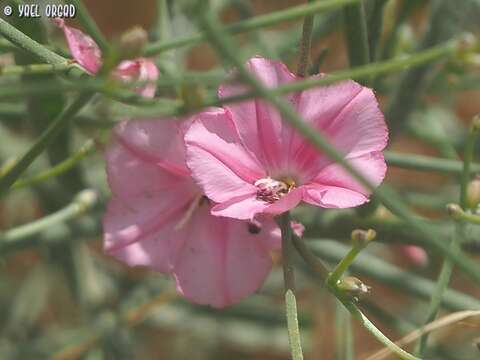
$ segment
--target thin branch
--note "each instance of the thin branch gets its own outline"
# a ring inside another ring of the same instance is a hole
[[[6,172],[0,176],[0,196],[6,193],[9,189],[31,164],[43,151],[51,142],[67,125],[72,117],[78,113],[91,99],[93,97],[93,93],[82,93],[74,102],[64,109],[40,136],[31,147],[27,150],[25,154],[14,162],[12,166],[8,168]]]
[[[302,360],[303,356],[298,321],[295,291],[295,279],[293,263],[292,230],[291,225],[291,221],[289,212],[286,212],[280,216],[278,220],[281,229],[282,245],[282,259],[284,279],[286,311],[288,334],[292,360]]]
[[[72,203],[57,212],[28,224],[12,229],[0,234],[0,247],[9,246],[14,243],[42,232],[57,224],[62,223],[80,216],[84,214],[92,208],[94,207],[97,201],[97,196],[95,192],[91,190],[84,190],[75,197]]]
[[[302,33],[302,37],[300,45],[299,62],[298,64],[297,75],[304,78],[307,74],[311,45],[312,33],[314,21],[314,15],[309,15],[304,18]],[[310,3],[314,0],[309,0]]]
[[[278,23],[304,17],[310,15],[317,14],[337,9],[349,4],[357,3],[362,0],[324,0],[285,9],[249,19],[233,24],[222,27],[219,31],[235,34],[251,31],[261,28],[274,25]],[[190,45],[194,45],[206,40],[206,33],[201,33],[169,41],[150,44],[145,50],[144,55],[151,56],[166,51]]]

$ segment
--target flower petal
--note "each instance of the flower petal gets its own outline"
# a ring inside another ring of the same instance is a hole
[[[273,215],[278,215],[290,210],[296,207],[300,203],[302,199],[303,189],[301,188],[296,188],[272,204],[267,207],[263,212]]]
[[[382,151],[388,142],[388,130],[373,91],[352,81],[344,81],[333,85],[305,90],[298,99],[297,110],[304,119],[309,122],[327,137],[335,148],[344,153],[346,157],[353,158],[375,151]],[[330,162],[324,155],[320,154],[317,150],[298,135],[294,135],[291,148],[294,153],[293,158],[299,169],[309,172],[309,176],[314,176],[319,170]]]
[[[259,99],[255,99],[238,103],[230,104],[225,106],[235,125],[244,144],[267,168],[272,174],[285,166],[285,141],[290,138],[292,129],[282,121],[281,116],[275,108],[266,101]],[[246,65],[247,69],[267,87],[274,88],[296,80],[295,76],[289,71],[283,63],[257,57],[249,60]],[[243,94],[249,90],[245,86],[234,84],[224,84],[219,89],[219,96],[223,98]],[[286,95],[285,100],[294,102],[295,95]]]
[[[254,193],[243,196],[237,197],[216,205],[212,209],[212,215],[237,219],[242,220],[250,220],[254,219],[255,215],[263,212],[267,208],[269,204],[265,202],[256,199],[256,193]]]
[[[171,217],[186,207],[198,193],[198,189],[190,177],[177,175],[168,171],[154,162],[146,161],[121,143],[115,141],[107,150],[106,156],[107,162],[107,177],[113,196],[104,219],[105,247],[106,251],[113,251],[144,239],[161,230],[165,223],[169,223]]]
[[[217,308],[222,308],[237,302],[255,292],[263,283],[271,268],[271,259],[267,251],[262,245],[262,238],[270,235],[262,230],[259,234],[251,234],[248,230],[248,224],[244,222],[210,216],[208,207],[202,207],[192,219],[190,235],[185,242],[183,250],[177,261],[174,271],[178,289],[187,298],[196,303],[210,305]]]
[[[100,69],[102,65],[102,54],[100,49],[93,39],[88,35],[77,29],[66,25],[63,19],[57,19],[54,19],[53,23],[63,30],[65,37],[71,53],[74,59],[91,74],[96,74]]]
[[[162,208],[155,209],[149,208],[142,208],[133,210],[126,204],[115,198],[109,204],[104,220],[104,248],[107,253],[131,266],[146,266],[160,272],[168,272],[172,271],[177,258],[178,251],[183,246],[186,232],[178,231],[174,228],[181,220],[182,211],[166,211]]]
[[[191,171],[194,178],[209,198],[216,202],[223,202],[235,197],[256,193],[254,182],[263,177],[264,173],[256,161],[243,147],[240,143],[234,127],[229,118],[223,113],[217,112],[214,116],[198,115],[186,134],[185,139],[187,150],[187,164]]]
[[[329,208],[344,208],[358,206],[368,201],[369,191],[357,181],[345,170],[339,164],[332,164],[325,167],[309,185],[305,186],[304,201],[319,206]],[[381,152],[373,152],[353,159],[348,159],[353,166],[372,182],[373,185],[377,186],[381,183],[385,176],[387,168],[384,158]]]
[[[151,83],[138,87],[136,90],[139,95],[149,98],[154,98],[157,86],[154,82],[158,79],[159,75],[158,69],[154,62],[148,59],[143,58],[139,58],[134,60],[126,60],[121,62],[115,70],[114,75],[119,79],[125,82],[149,82]]]
[[[168,171],[183,176],[189,176],[190,171],[187,168],[185,162],[185,149],[183,141],[183,136],[187,125],[184,121],[174,118],[166,119],[139,120],[131,121],[125,121],[116,126],[114,131],[120,143],[137,157],[146,162],[156,163],[164,168]]]

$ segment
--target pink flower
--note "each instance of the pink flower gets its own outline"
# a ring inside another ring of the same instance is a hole
[[[368,201],[369,192],[338,165],[311,145],[286,123],[272,106],[260,98],[226,106],[224,116],[197,120],[186,133],[187,163],[195,179],[210,199],[217,203],[212,209],[213,215],[242,219],[252,219],[260,213],[276,215],[292,209],[302,201],[325,208],[344,208],[357,206]],[[381,152],[387,144],[388,131],[374,94],[371,90],[352,81],[345,81],[329,86],[319,87],[288,95],[284,97],[307,122],[328,138],[353,166],[357,168],[376,185],[380,184],[386,174],[386,165]],[[284,64],[261,58],[252,58],[245,65],[264,85],[273,88],[299,79],[289,71]],[[246,92],[245,86],[228,84],[220,87],[219,96],[223,98]]]
[[[192,180],[190,172],[185,163],[183,136],[189,121],[180,122],[176,119],[126,121],[115,128],[115,141],[106,152],[108,181],[113,195],[104,219],[104,245],[106,252],[132,266],[146,266],[160,272],[172,274],[175,279],[178,291],[191,301],[220,308],[232,304],[253,293],[259,288],[270,271],[272,265],[269,251],[280,246],[278,228],[272,219],[248,222],[212,216],[210,202]],[[201,121],[212,121],[218,118],[225,119],[224,111],[220,109],[207,111],[194,116]]]
[[[74,59],[91,74],[96,74],[100,69],[102,65],[102,54],[100,49],[93,39],[88,35],[77,29],[66,25],[64,20],[59,18],[54,18],[53,23],[63,30],[67,42],[71,53]],[[140,58],[132,60],[123,60],[114,71],[113,74],[117,79],[127,82],[155,82],[158,78],[159,74],[158,69],[153,61],[145,58]],[[148,84],[136,89],[137,93],[145,97],[151,98],[155,96],[156,84]]]

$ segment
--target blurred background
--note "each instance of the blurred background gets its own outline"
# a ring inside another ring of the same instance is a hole
[[[103,152],[111,127],[123,118],[145,116],[145,109],[100,95],[72,121],[70,126],[28,170],[27,177],[62,162],[86,146],[82,161],[63,174],[28,186],[15,188],[0,199],[0,324],[0,359],[190,359],[272,360],[289,358],[283,299],[283,281],[279,254],[272,254],[276,267],[258,294],[222,311],[193,305],[178,297],[168,276],[143,269],[132,269],[103,254],[101,220],[110,194],[106,184]],[[428,249],[405,247],[418,244],[417,234],[374,200],[367,206],[352,210],[320,210],[304,206],[293,215],[307,227],[305,237],[319,256],[333,266],[348,249],[349,234],[356,228],[373,228],[378,232],[377,241],[356,261],[350,272],[373,288],[359,305],[387,336],[395,340],[424,324],[429,298],[444,258]],[[448,158],[461,158],[467,130],[473,116],[480,112],[480,58],[451,57],[429,64],[375,77],[371,80],[389,123],[400,123],[387,149],[394,154],[409,154]],[[479,34],[480,0],[368,0],[365,4],[373,60],[383,61],[441,44],[465,32]],[[32,59],[0,38],[0,166],[1,174],[18,155],[23,153],[66,103],[72,94],[51,88],[59,79],[52,75],[1,76],[2,66],[33,63]],[[297,259],[299,317],[306,359],[365,359],[382,345],[350,317],[302,262]],[[103,33],[115,44],[131,27],[140,25],[150,33],[151,41],[159,40],[159,19],[168,19],[168,41],[199,32],[192,18],[181,10],[186,1],[166,1],[166,12],[157,0],[83,0]],[[430,219],[444,241],[454,226],[445,214],[445,204],[458,201],[458,177],[448,173],[417,171],[390,165],[385,182],[397,189],[414,212]],[[244,58],[259,55],[284,61],[291,69],[295,69],[302,29],[302,18],[234,36]],[[329,73],[349,67],[342,10],[315,15],[310,73]],[[480,320],[472,318],[443,327],[432,335],[427,359],[479,360]],[[224,64],[207,42],[166,52],[156,57],[163,76],[189,71],[225,74]],[[223,23],[233,23],[305,3],[299,0],[212,0],[211,11],[218,11]],[[456,270],[444,298],[441,314],[480,307],[480,288]],[[94,207],[31,235],[7,232],[51,214],[65,214],[77,193],[92,188],[99,198]],[[62,34],[45,19],[7,19],[30,36],[64,54],[68,53]],[[205,95],[215,94],[217,84],[200,82],[190,89],[159,88],[156,96],[172,99],[186,90]],[[463,246],[474,259],[480,259],[480,231],[471,225]],[[40,87],[40,91],[26,91],[22,83]],[[42,85],[50,81],[50,90],[42,92]],[[352,340],[353,355],[346,352]],[[149,116],[155,116],[155,108],[147,110]],[[0,1],[0,7],[12,1]]]

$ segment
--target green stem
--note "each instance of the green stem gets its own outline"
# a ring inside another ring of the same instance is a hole
[[[61,64],[36,64],[20,66],[12,66],[0,67],[0,75],[21,75],[44,74],[48,74],[65,72],[78,65],[71,63],[66,62]]]
[[[66,2],[74,5],[78,14],[78,18],[80,23],[86,31],[93,39],[98,45],[104,54],[107,54],[110,48],[109,42],[106,39],[101,32],[93,18],[91,16],[81,0],[66,0]]]
[[[17,190],[28,186],[35,185],[49,179],[60,175],[68,171],[87,156],[93,153],[95,149],[95,144],[93,140],[88,140],[78,151],[70,157],[64,161],[53,167],[47,170],[35,175],[25,179],[21,179],[17,181],[13,184],[12,189]]]
[[[4,20],[0,17],[0,34],[18,47],[29,53],[41,61],[51,65],[60,66],[71,65],[69,60],[57,54],[41,44],[27,36]],[[78,77],[86,74],[82,68],[78,66],[71,66],[68,70],[68,75],[74,77]]]
[[[308,74],[307,73],[309,59],[311,46],[312,33],[314,21],[314,15],[307,15],[304,20],[302,32],[302,37],[300,46],[299,61],[297,72],[297,76],[304,77]],[[309,0],[310,3],[314,0]]]
[[[350,67],[354,67],[368,64],[370,60],[368,36],[365,11],[363,3],[361,1],[360,3],[352,4],[345,6],[344,10],[345,20],[345,27],[348,51]]]
[[[324,0],[293,7],[264,15],[252,18],[233,24],[222,27],[219,31],[235,34],[251,31],[261,28],[274,25],[278,23],[304,17],[329,11],[342,7],[348,4],[357,3],[362,0]],[[199,43],[206,40],[206,33],[201,33],[169,41],[154,43],[146,47],[144,54],[146,56],[151,56],[165,51]]]
[[[475,215],[466,214],[464,211],[467,206],[467,189],[471,171],[471,165],[474,154],[475,143],[478,132],[478,118],[475,118],[469,132],[465,149],[463,164],[463,169],[460,184],[460,214],[465,214],[467,218],[470,216],[475,217]],[[453,262],[449,259],[445,259],[442,265],[441,271],[437,281],[437,285],[433,293],[424,325],[434,321],[438,313],[442,297],[449,284],[454,267]],[[464,225],[461,216],[456,225],[449,244],[451,251],[456,253],[460,252],[459,240],[463,237]],[[417,344],[417,354],[422,357],[428,344],[429,332],[421,336]]]
[[[396,354],[399,359],[406,360],[421,360],[401,348],[393,342],[380,331],[359,309],[356,305],[349,301],[339,299],[347,309],[354,318],[360,322],[363,327],[367,330],[381,343],[392,352]]]
[[[415,54],[413,55],[378,63],[373,63],[355,68],[343,70],[331,73],[323,77],[312,77],[286,84],[270,90],[271,96],[276,96],[305,90],[321,86],[326,86],[344,80],[352,79],[357,80],[369,78],[373,75],[385,74],[403,70],[406,68],[413,67],[432,62],[445,57],[453,56],[457,51],[458,40],[453,40],[446,43]],[[258,96],[255,91],[235,96],[227,97],[219,100],[216,98],[208,100],[202,105],[205,107],[222,105],[227,103],[238,102]]]
[[[326,267],[308,248],[305,244],[303,239],[298,238],[296,235],[292,235],[293,244],[300,255],[310,268],[314,270],[320,276],[322,281],[326,281],[330,273]]]
[[[353,246],[347,254],[342,259],[337,265],[332,273],[328,276],[327,281],[330,286],[335,286],[342,277],[352,263],[360,252],[361,250],[360,248]]]
[[[68,62],[68,60],[46,48],[46,47],[27,36],[4,20],[0,17],[0,33],[7,39],[14,44],[26,51],[35,56],[40,60],[49,64],[56,65],[62,65]]]
[[[480,216],[478,215],[472,214],[468,212],[462,210],[457,213],[458,217],[458,220],[477,225],[480,225]]]
[[[374,256],[364,252],[359,255],[356,260],[351,266],[351,271],[360,275],[374,279],[387,286],[398,290],[402,293],[411,295],[424,300],[429,300],[436,284],[430,280],[411,273],[407,273],[403,270]],[[317,270],[319,266],[323,266],[319,258],[323,259],[330,262],[337,262],[341,260],[350,249],[350,248],[334,240],[321,238],[323,239],[311,239],[303,240],[302,243],[307,242],[311,244],[310,248],[305,247],[304,252],[300,253],[305,261],[305,252],[309,253],[310,260],[306,261],[309,267],[324,281],[325,279],[324,273]],[[480,301],[472,296],[464,294],[454,290],[447,289],[442,298],[441,303],[444,308],[453,311],[459,311],[467,309],[480,309]]]
[[[263,86],[256,78],[245,69],[242,62],[236,54],[236,49],[232,41],[228,38],[219,29],[218,21],[209,14],[204,13],[200,20],[205,32],[219,53],[221,55],[238,69],[238,74],[247,84],[251,86],[254,92],[272,104],[279,112],[284,120],[291,126],[311,144],[333,161],[337,163],[377,197],[392,213],[405,220],[418,235],[423,244],[431,246],[440,251],[451,259],[470,277],[480,283],[480,273],[478,264],[469,258],[461,252],[457,254],[450,252],[449,246],[438,239],[430,233],[429,228],[412,216],[409,209],[404,204],[400,197],[387,187],[377,188],[357,168],[353,167],[349,161],[345,159],[342,153],[336,150],[324,135],[315,129],[300,117],[290,105],[272,91]]]
[[[8,190],[30,165],[43,151],[51,142],[67,125],[70,119],[86,105],[94,95],[91,93],[82,93],[74,102],[63,110],[59,115],[48,127],[22,157],[15,161],[13,165],[3,174],[0,177],[0,196],[6,193]]]
[[[341,277],[346,268],[345,265],[347,262],[351,263],[356,256],[351,250],[357,249],[357,255],[359,250],[355,247],[348,252],[333,273],[329,277],[327,281],[327,287],[337,299],[341,302],[354,318],[358,320],[375,338],[396,354],[403,360],[419,360],[419,359],[400,348],[383,334],[358,308],[339,291],[336,285],[337,280]],[[324,278],[324,272],[322,269],[319,273],[318,270],[323,268],[323,266],[319,260],[312,260],[317,258],[304,244],[300,253],[304,259],[308,259],[307,263],[313,271],[317,272],[323,281]],[[298,238],[295,242],[299,246],[302,242]],[[347,257],[350,260],[344,261]],[[309,254],[305,257],[302,255]],[[313,262],[314,266],[310,266]]]
[[[460,184],[460,207],[465,211],[467,207],[467,190],[468,184],[472,170],[471,171],[475,147],[475,143],[479,132],[479,127],[480,117],[475,117],[472,122],[465,147],[464,153],[463,168]]]
[[[84,190],[76,196],[72,203],[57,212],[31,223],[12,229],[0,234],[0,248],[7,246],[11,246],[13,243],[18,242],[49,229],[53,226],[70,220],[82,215],[95,206],[97,199],[96,193],[91,190]]]
[[[282,257],[285,291],[286,312],[287,322],[288,334],[292,360],[302,360],[303,356],[297,315],[297,311],[295,293],[295,280],[292,254],[293,256],[292,241],[292,233],[290,215],[288,211],[280,216],[279,221],[281,230],[282,244]]]
[[[378,51],[377,51],[383,27],[384,9],[386,4],[388,0],[374,0],[373,8],[371,12],[371,16],[369,18],[368,40],[369,44],[369,52],[371,60],[376,60],[378,57]]]
[[[463,172],[463,165],[461,161],[431,157],[421,155],[405,154],[388,151],[384,153],[388,165],[408,169],[419,171],[436,172],[455,175],[462,174]],[[480,164],[472,164],[468,170],[469,174],[480,172]]]

